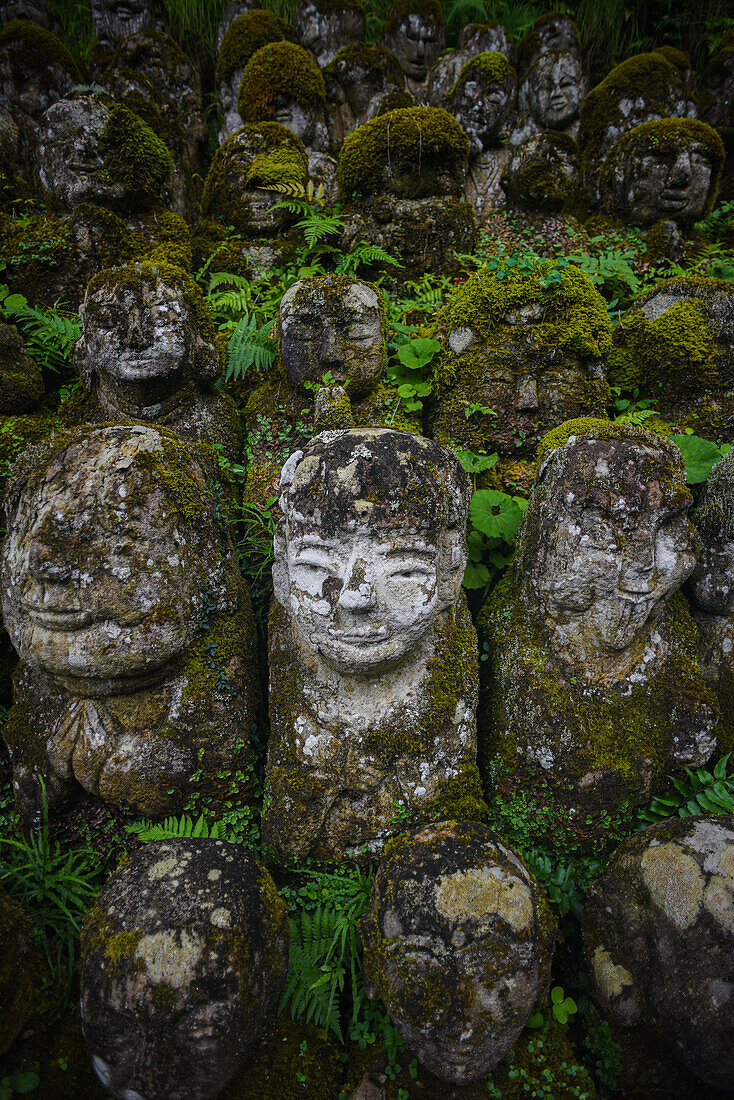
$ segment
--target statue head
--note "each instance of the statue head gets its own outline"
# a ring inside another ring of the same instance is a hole
[[[393,92],[402,92],[406,84],[401,66],[392,51],[382,46],[365,44],[360,42],[343,47],[330,63],[325,74],[330,90],[335,84],[348,103],[355,120],[364,121],[369,117],[370,109],[381,99]]]
[[[238,95],[238,111],[244,122],[274,121],[288,129],[308,147],[325,141],[324,110],[326,95],[323,77],[313,57],[300,46],[289,42],[276,42],[263,47],[254,54],[245,67]]]
[[[382,673],[414,651],[440,614],[453,605],[459,596],[466,560],[464,532],[468,507],[468,478],[454,456],[429,439],[391,429],[354,429],[343,432],[325,432],[291,456],[282,471],[280,503],[283,515],[276,533],[274,579],[276,597],[292,616],[303,644],[342,674],[365,677]]]
[[[92,19],[95,35],[100,45],[111,48],[128,36],[148,27],[164,32],[168,31],[164,5],[158,0],[91,0]]]
[[[26,450],[15,467],[6,492],[7,532],[0,561],[3,619],[21,659],[79,694],[100,695],[130,692],[170,675],[197,633],[207,600],[223,611],[236,603],[229,577],[232,564],[221,541],[215,464],[207,455],[167,430],[142,425],[76,430]]]
[[[469,137],[474,151],[478,152],[499,144],[515,107],[517,90],[516,73],[505,56],[498,52],[485,52],[473,57],[462,68],[451,95],[451,111]]]
[[[396,0],[389,13],[382,32],[382,43],[395,53],[407,78],[419,84],[425,81],[431,64],[445,48],[446,31],[440,4],[435,0]]]
[[[616,664],[623,652],[646,635],[671,596],[694,570],[698,540],[687,514],[692,498],[686,486],[684,461],[679,450],[665,438],[644,429],[603,420],[583,419],[567,421],[544,437],[539,446],[537,479],[524,518],[514,569],[525,602],[540,612],[558,657],[582,664],[590,675],[607,661]]]
[[[335,382],[346,387],[351,396],[358,396],[370,390],[383,375],[387,361],[387,348],[384,327],[384,307],[380,293],[373,285],[345,276],[330,275],[301,280],[290,287],[281,301],[278,319],[278,335],[282,368],[292,385],[303,388],[305,382],[319,383],[325,373],[331,373]]]
[[[331,0],[298,0],[293,15],[293,21],[303,46],[315,56],[318,63],[322,68],[331,62],[339,49],[351,43],[364,41],[366,30],[366,18],[364,9],[358,0],[340,0],[336,4]]]
[[[498,22],[469,23],[463,27],[459,34],[457,45],[458,49],[473,54],[491,51],[496,51],[504,54],[513,65],[515,64],[515,52],[512,37],[505,28]]]
[[[559,50],[552,50],[541,54],[523,78],[523,99],[530,114],[541,130],[562,130],[568,128],[578,117],[581,105],[587,90],[587,84],[581,60],[575,53]]]
[[[110,877],[86,919],[82,934],[81,1012],[84,1037],[96,1073],[106,1090],[118,1100],[208,1100],[220,1094],[254,1046],[265,1014],[285,983],[289,937],[286,910],[269,875],[242,846],[221,840],[176,838],[146,845]]]
[[[557,133],[549,130],[528,137],[519,145],[513,148],[509,160],[502,173],[501,184],[512,204],[527,209],[553,212],[560,211],[571,202],[575,194],[578,180],[578,150],[574,140],[569,134]]]
[[[552,12],[538,18],[520,41],[518,49],[518,66],[522,74],[526,73],[542,54],[553,51],[564,51],[581,58],[581,42],[578,28],[569,16],[560,12]]]

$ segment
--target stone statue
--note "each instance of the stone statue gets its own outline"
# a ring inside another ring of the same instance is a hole
[[[217,27],[216,44],[217,53],[219,53],[225,35],[230,26],[236,18],[253,10],[263,10],[258,8],[259,0],[228,0]]]
[[[628,221],[647,226],[660,220],[673,222],[681,228],[689,228],[711,208],[724,161],[724,146],[716,132],[706,124],[692,119],[664,119],[641,124],[627,133],[613,145],[600,172],[603,209]]]
[[[91,9],[94,32],[100,46],[106,49],[112,49],[125,38],[146,28],[151,28],[166,34],[168,30],[168,22],[164,4],[159,0],[102,0],[91,0]]]
[[[562,212],[574,203],[578,176],[578,151],[574,139],[567,134],[549,130],[527,137],[520,145],[513,147],[500,179],[501,185],[511,205],[529,211],[548,213]]]
[[[328,275],[300,280],[288,289],[280,303],[277,327],[279,357],[276,376],[252,392],[243,414],[247,436],[248,474],[245,495],[249,502],[264,504],[277,493],[281,468],[292,451],[305,448],[320,421],[324,428],[373,427],[415,427],[399,410],[397,394],[385,385],[384,378],[387,361],[387,349],[383,298],[375,285],[347,276]]]
[[[580,35],[576,25],[569,16],[560,12],[553,12],[539,17],[524,35],[518,46],[518,69],[523,76],[537,61],[543,54],[554,51],[564,51],[581,59],[582,51]]]
[[[694,569],[698,538],[687,516],[690,499],[681,452],[663,437],[638,427],[584,418],[564,423],[544,437],[539,446],[537,479],[524,517],[513,563],[480,616],[490,647],[483,747],[487,756],[529,795],[542,791],[543,805],[556,807],[559,829],[580,844],[604,840],[604,816],[646,801],[672,765],[703,765],[715,748],[716,702],[697,664],[695,627],[677,590]]]
[[[419,103],[426,102],[426,83],[430,66],[443,51],[445,47],[446,32],[441,7],[437,0],[396,0],[389,12],[382,31],[382,44],[391,50],[397,56],[405,75],[408,90]]]
[[[464,65],[450,96],[450,109],[470,139],[471,148],[465,191],[465,196],[480,218],[494,208],[504,205],[504,196],[500,183],[500,176],[510,154],[507,142],[515,117],[517,88],[515,71],[505,56],[497,52],[480,53]]]
[[[724,751],[734,751],[734,452],[730,451],[713,469],[704,485],[693,514],[693,519],[702,539],[700,555],[692,578],[691,593],[692,610],[699,628],[704,671],[717,694],[721,710],[719,742]]]
[[[282,41],[299,42],[296,29],[285,20],[269,11],[260,8],[239,14],[232,19],[223,35],[219,50],[216,69],[217,95],[224,115],[218,139],[220,145],[244,124],[237,107],[239,89],[245,67],[256,52],[265,45]]]
[[[523,76],[518,94],[520,119],[520,124],[511,137],[512,144],[517,145],[533,134],[548,130],[566,133],[573,137],[578,133],[580,108],[588,89],[588,85],[581,60],[575,53],[569,51],[553,50],[542,53]]]
[[[324,70],[324,78],[327,96],[327,125],[331,150],[338,151],[345,137],[363,123],[379,114],[386,100],[402,97],[406,100],[401,106],[412,106],[412,99],[405,91],[405,76],[398,60],[392,52],[384,47],[360,42],[343,47]]]
[[[667,1094],[688,1097],[727,1094],[734,1072],[734,1027],[732,977],[734,939],[734,816],[722,814],[670,819],[647,828],[625,841],[616,851],[601,876],[591,886],[583,916],[584,947],[592,979],[592,994],[611,1025],[613,1038],[620,1044],[625,1073],[619,1083],[620,1092],[632,1091],[639,1080],[654,1080]],[[680,1069],[693,1075],[694,1081],[680,1080]]]
[[[74,348],[75,363],[91,399],[83,414],[89,422],[125,419],[149,421],[169,427],[183,438],[218,446],[229,461],[239,461],[241,446],[241,431],[238,412],[231,397],[213,386],[221,371],[220,353],[215,342],[215,329],[199,288],[187,274],[172,266],[146,262],[103,271],[90,281],[81,311],[82,333]]]
[[[229,1082],[255,1046],[267,1011],[285,987],[290,936],[286,909],[268,872],[241,845],[221,840],[176,838],[146,845],[111,875],[87,916],[82,929],[81,1008],[83,1032],[96,1074],[110,1095],[120,1100],[143,1096],[150,1100],[213,1100]]]
[[[298,0],[293,13],[293,21],[303,46],[313,54],[322,69],[329,64],[340,49],[352,43],[363,42],[366,34],[366,17],[364,9],[358,0],[341,0],[336,4],[331,0]]]
[[[484,1077],[509,1053],[548,983],[556,928],[547,901],[519,858],[488,827],[478,822],[444,821],[390,840],[372,886],[371,904],[359,927],[364,945],[365,990],[370,998],[380,997],[395,1026],[418,1061],[444,1081],[463,1084]]]
[[[400,810],[415,821],[481,816],[483,806],[475,760],[474,714],[476,675],[475,637],[461,588],[466,558],[464,535],[468,503],[467,477],[456,459],[426,438],[386,428],[324,433],[290,457],[283,470],[280,502],[283,516],[276,534],[274,574],[275,596],[269,626],[271,734],[266,771],[269,795],[263,828],[264,843],[280,856],[341,860],[349,850],[379,857],[386,840],[400,830]]]
[[[22,453],[6,492],[7,533],[0,562],[3,619],[20,659],[14,678],[14,703],[3,733],[11,753],[19,813],[27,824],[39,819],[42,780],[49,807],[84,790],[115,804],[129,804],[145,815],[180,811],[201,777],[210,784],[222,770],[248,765],[250,728],[257,712],[254,623],[248,593],[238,569],[235,551],[221,523],[227,507],[214,454],[185,444],[168,429],[131,425],[64,432]]]
[[[475,23],[464,27],[460,34],[457,48],[444,52],[434,61],[429,70],[426,89],[426,100],[430,105],[450,110],[450,97],[460,73],[465,64],[478,54],[486,52],[498,52],[504,55],[514,68],[515,62],[515,52],[512,41],[505,28],[498,23]]]

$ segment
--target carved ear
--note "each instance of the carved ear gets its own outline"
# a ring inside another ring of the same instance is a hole
[[[438,569],[438,601],[441,609],[445,610],[454,605],[459,597],[467,562],[467,554],[464,528],[455,527],[447,530],[441,534],[439,542]]]

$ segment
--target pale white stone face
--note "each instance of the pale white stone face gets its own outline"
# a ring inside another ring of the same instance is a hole
[[[305,642],[329,663],[345,674],[368,675],[386,670],[415,648],[442,609],[438,587],[438,545],[409,530],[381,539],[367,529],[341,533],[337,539],[324,538],[316,529],[288,540],[286,550],[290,589],[290,608]]]
[[[563,129],[571,124],[578,115],[585,90],[582,64],[575,55],[550,53],[542,56],[536,64],[529,81],[528,96],[531,113],[538,124],[545,129]]]
[[[663,218],[690,221],[700,216],[704,209],[711,184],[711,167],[700,147],[692,143],[688,147],[681,150],[677,157],[649,154],[634,160],[628,172],[629,181],[627,196],[630,212],[644,224]]]
[[[400,24],[390,45],[397,57],[407,77],[412,80],[422,82],[426,80],[428,69],[442,48],[440,31],[433,23],[416,13],[409,13]]]

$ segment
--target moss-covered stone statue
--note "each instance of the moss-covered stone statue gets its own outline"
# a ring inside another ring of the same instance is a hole
[[[694,569],[698,538],[687,516],[691,500],[680,450],[657,433],[608,421],[584,418],[564,423],[543,438],[538,451],[539,471],[522,524],[513,563],[481,612],[480,623],[490,646],[479,742],[488,771],[523,789],[524,797],[555,812],[550,843],[570,847],[605,843],[611,819],[646,801],[672,766],[701,766],[716,748],[717,703],[697,660],[695,624],[677,590]],[[547,812],[538,819],[539,836],[548,820]]]
[[[266,122],[244,125],[217,150],[206,180],[201,205],[203,217],[193,237],[203,263],[216,251],[217,269],[247,276],[258,270],[274,266],[288,245],[287,233],[298,217],[282,208],[272,209],[283,200],[285,190],[305,189],[308,179],[308,162],[302,142],[289,130],[277,123]],[[229,226],[234,228],[241,240],[230,240]]]
[[[455,252],[472,251],[476,234],[473,212],[462,196],[468,167],[469,141],[458,122],[447,112],[430,106],[391,110],[362,125],[345,139],[338,161],[338,175],[341,201],[348,203],[347,223],[339,246],[346,251],[361,240],[400,252],[404,267],[398,274],[405,279],[425,274],[457,271]]]
[[[444,344],[434,383],[435,410],[434,437],[445,446],[456,445],[475,453],[498,454],[500,459],[488,474],[486,484],[527,495],[535,473],[535,454],[539,438],[549,429],[574,416],[603,416],[610,395],[606,380],[606,357],[611,346],[611,325],[604,300],[584,273],[574,266],[558,267],[550,261],[539,261],[529,268],[509,267],[500,281],[492,272],[474,275],[452,293],[438,319],[438,334]]]
[[[711,127],[694,119],[661,119],[639,125],[619,139],[610,149],[600,173],[601,208],[624,221],[649,226],[656,222],[672,222],[677,229],[688,230],[712,208],[726,153],[721,139]]]
[[[327,97],[326,120],[331,151],[338,152],[346,136],[362,124],[380,113],[384,103],[402,97],[405,101],[400,106],[412,106],[412,98],[405,91],[405,78],[398,60],[390,50],[382,46],[354,43],[342,48],[323,72]]]
[[[543,54],[554,51],[563,51],[572,54],[578,58],[582,58],[582,44],[578,28],[568,14],[561,12],[552,12],[539,16],[520,40],[517,51],[519,72],[523,75],[530,69]]]
[[[455,457],[424,437],[384,428],[322,433],[288,460],[281,479],[282,518],[275,537],[274,596],[269,627],[270,701],[271,731],[266,769],[267,795],[262,838],[278,858],[341,860],[350,851],[378,858],[387,839],[399,832],[401,812],[415,821],[480,818],[484,812],[476,764],[474,711],[477,676],[476,637],[461,589],[466,557],[464,532],[469,498],[467,477]]]
[[[408,89],[418,103],[426,102],[428,72],[432,64],[445,48],[446,32],[441,6],[438,0],[394,0],[382,29],[382,43],[396,55],[403,69]]]
[[[464,65],[477,55],[486,52],[498,52],[504,55],[513,67],[515,63],[515,52],[511,37],[501,24],[495,22],[470,24],[461,30],[457,48],[448,50],[438,56],[429,69],[425,95],[427,102],[432,106],[451,110],[450,101],[451,93]]]
[[[470,152],[467,176],[464,191],[466,198],[480,219],[491,210],[504,205],[504,194],[500,184],[500,176],[510,154],[507,141],[515,122],[516,115],[517,83],[515,70],[504,55],[498,52],[484,52],[474,57],[464,65],[450,94],[450,110],[470,139]]]
[[[222,38],[216,68],[217,93],[224,117],[219,134],[219,144],[223,142],[244,124],[237,107],[239,89],[245,68],[250,59],[259,49],[268,44],[283,41],[298,42],[298,36],[293,26],[279,16],[264,9],[256,9],[238,15],[232,19]]]
[[[7,416],[30,412],[38,406],[44,396],[44,384],[40,370],[27,352],[23,341],[15,328],[6,324],[0,324],[0,416]]]
[[[734,817],[723,814],[715,816],[676,817],[645,829],[622,844],[590,890],[583,917],[584,946],[592,978],[592,992],[622,1048],[625,1072],[619,1085],[635,1090],[645,1079],[673,1095],[688,1097],[729,1095],[734,1067],[734,917]],[[670,1075],[682,1066],[694,1079],[686,1089]]]
[[[336,198],[336,162],[327,152],[329,143],[325,112],[326,104],[326,91],[323,77],[313,57],[300,46],[287,42],[280,42],[264,46],[254,54],[244,69],[238,96],[238,112],[245,123],[273,121],[285,126],[303,143],[308,158],[309,176],[315,183],[323,186],[328,199]]]
[[[241,15],[253,10],[263,10],[258,8],[259,0],[228,0],[220,19],[217,27],[216,38],[216,45],[217,53],[220,51],[222,42],[225,34],[231,24]]]
[[[582,60],[575,52],[563,50],[549,50],[540,54],[532,65],[523,74],[518,93],[519,124],[511,139],[512,144],[517,145],[533,134],[549,130],[577,137],[581,106],[589,87]]]
[[[575,200],[579,166],[577,143],[567,134],[547,130],[527,138],[519,145],[512,148],[500,179],[501,186],[512,206],[541,213],[561,213],[572,207]]]
[[[160,0],[91,0],[91,12],[95,36],[100,46],[106,50],[110,50],[127,37],[148,28],[164,33],[168,32],[168,21],[164,3]]]
[[[445,1081],[459,1083],[483,1079],[511,1050],[536,1005],[544,997],[549,983],[555,924],[547,900],[519,858],[486,826],[479,823],[446,821],[403,834],[389,842],[373,884],[370,908],[359,925],[364,945],[365,988],[369,997],[380,997],[398,1031],[420,1063]]]
[[[353,43],[364,42],[366,31],[366,13],[359,0],[298,0],[293,13],[293,21],[303,46],[314,55],[320,67],[324,68],[331,62],[339,50]]]
[[[82,333],[74,348],[74,359],[89,397],[84,402],[74,401],[69,415],[77,420],[95,421],[144,420],[169,427],[183,438],[216,446],[231,463],[240,458],[242,438],[238,411],[231,397],[213,386],[221,371],[221,359],[215,339],[216,331],[200,290],[188,274],[175,267],[147,262],[105,270],[90,282],[81,311]]]
[[[14,702],[3,734],[11,753],[18,809],[27,824],[40,816],[43,784],[50,808],[85,791],[114,804],[128,804],[146,815],[180,811],[199,781],[217,787],[217,773],[248,765],[250,729],[257,712],[254,624],[248,592],[237,567],[236,555],[222,522],[227,511],[214,452],[186,445],[168,429],[134,425],[70,431],[26,450],[17,462],[6,495],[7,533],[1,557],[3,619],[20,659],[14,678]]]
[[[84,1036],[98,1078],[116,1100],[142,1096],[150,1100],[212,1100],[227,1085],[256,1044],[267,1010],[285,987],[290,936],[286,909],[270,876],[241,845],[220,840],[175,838],[146,845],[112,874],[85,920],[82,932],[81,1008]]]
[[[614,329],[612,350],[609,359],[609,383],[628,391],[637,389],[640,397],[654,402],[653,409],[680,430],[693,429],[694,434],[713,440],[734,441],[734,290],[729,282],[703,277],[677,277],[662,282],[639,297]]]
[[[721,710],[718,741],[724,751],[734,751],[734,452],[730,452],[713,469],[703,488],[692,516],[701,537],[701,548],[690,591],[692,611],[700,632],[702,661],[704,672],[717,694]]]
[[[300,280],[287,291],[280,303],[277,327],[279,357],[275,376],[253,391],[244,410],[248,470],[245,494],[248,501],[264,506],[277,494],[281,468],[290,454],[298,448],[304,448],[311,437],[323,428],[380,427],[414,428],[420,426],[400,411],[398,393],[384,382],[387,357],[384,306],[380,291],[372,284],[346,276],[329,275]]]

